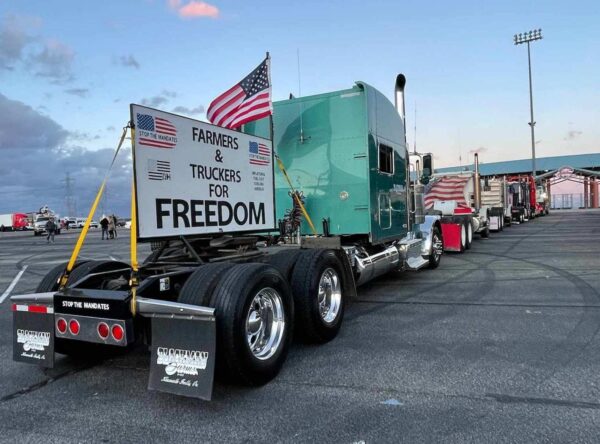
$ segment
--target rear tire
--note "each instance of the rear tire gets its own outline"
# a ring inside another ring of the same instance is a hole
[[[289,285],[278,270],[266,264],[250,263],[234,265],[222,275],[211,298],[210,305],[215,308],[217,335],[216,375],[231,382],[254,386],[266,384],[278,374],[286,358],[291,343],[294,319],[294,302]]]
[[[208,306],[210,300],[221,277],[225,272],[235,266],[231,263],[217,263],[204,265],[190,275],[183,286],[179,294],[178,302],[183,303],[201,306]]]
[[[437,227],[433,227],[432,236],[431,254],[428,257],[429,262],[428,269],[437,269],[440,263],[443,250],[443,244],[442,237],[440,231]]]
[[[481,237],[484,238],[489,238],[490,230],[488,225],[481,233]]]
[[[300,249],[289,249],[287,250],[281,251],[274,254],[266,257],[266,263],[273,266],[280,271],[282,275],[286,278],[288,282],[291,282],[292,276],[293,271],[297,261],[300,256],[304,251]]]
[[[81,279],[90,274],[119,269],[124,268],[129,268],[128,264],[118,261],[111,261],[96,260],[92,261],[88,261],[84,264],[74,269],[69,276],[67,286],[69,287],[77,282]]]
[[[57,291],[59,287],[59,280],[65,270],[68,263],[64,263],[56,266],[51,269],[43,278],[38,285],[36,289],[36,293],[48,292]],[[80,261],[75,263],[74,270],[80,266],[86,263],[88,261]]]
[[[291,282],[296,314],[295,320],[297,337],[305,343],[325,343],[336,337],[341,327],[344,314],[345,304],[346,283],[344,281],[344,268],[333,250],[303,250],[295,265]]]
[[[472,225],[470,220],[467,220],[465,224],[466,234],[466,242],[465,249],[470,249],[471,247],[472,242],[473,238],[473,230]]]
[[[466,238],[467,240],[466,227],[464,223],[461,225],[461,229],[460,242],[461,242],[460,247],[460,252],[463,253],[466,249]]]

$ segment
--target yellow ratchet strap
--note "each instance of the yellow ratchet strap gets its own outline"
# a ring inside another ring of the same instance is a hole
[[[88,232],[90,225],[104,190],[110,172],[114,164],[121,147],[125,139],[126,133],[129,126],[125,126],[111,163],[107,171],[86,219],[85,223],[74,248],[67,266],[63,274],[60,279],[59,288],[62,289],[66,286],[69,275],[73,268]]]
[[[314,235],[318,234],[309,215],[306,210],[302,202],[298,197],[290,179],[285,168],[283,163],[279,157],[275,154],[277,162],[279,168],[283,174],[291,190],[294,197],[309,225]]]
[[[139,269],[137,255],[137,225],[136,202],[136,194],[135,179],[132,183],[131,202],[131,216],[130,239],[130,257],[132,270],[131,277],[129,282],[132,294],[131,303],[131,312],[134,317],[136,314],[136,292],[138,284],[138,280],[137,273]]]

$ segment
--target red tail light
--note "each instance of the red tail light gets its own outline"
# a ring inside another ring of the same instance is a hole
[[[117,341],[121,341],[123,339],[124,335],[124,331],[122,327],[120,325],[116,324],[112,326],[112,334],[113,338]]]
[[[67,323],[64,318],[59,318],[56,323],[58,331],[62,334],[66,333],[67,327]]]
[[[69,321],[69,329],[71,333],[72,334],[77,336],[80,330],[80,325],[78,321],[74,319],[73,319]]]
[[[110,331],[109,327],[106,323],[102,322],[100,324],[99,322],[97,329],[99,336],[103,339],[107,339],[109,335]]]

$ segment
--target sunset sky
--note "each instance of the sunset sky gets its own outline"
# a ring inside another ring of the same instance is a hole
[[[80,214],[88,207],[109,162],[112,151],[129,116],[128,104],[136,102],[204,120],[204,110],[212,99],[241,79],[262,60],[267,50],[271,52],[273,92],[275,100],[299,94],[297,54],[299,50],[302,96],[346,88],[359,79],[373,85],[392,99],[394,76],[401,71],[407,76],[407,114],[411,149],[414,143],[415,108],[417,149],[434,153],[437,167],[469,162],[475,150],[486,163],[530,156],[529,114],[526,46],[513,46],[512,34],[542,27],[544,39],[532,44],[537,156],[600,152],[600,4],[592,1],[413,2],[385,1],[370,2],[344,1],[263,2],[164,0],[106,0],[98,4],[77,1],[3,0],[0,5],[0,145],[0,212],[31,210],[45,204],[64,212],[65,172],[71,173]],[[105,209],[127,214],[131,166],[126,149],[109,183]]]

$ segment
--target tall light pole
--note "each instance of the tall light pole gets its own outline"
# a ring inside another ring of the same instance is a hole
[[[531,128],[531,138],[532,160],[532,166],[533,176],[535,180],[537,170],[536,166],[535,143],[535,133],[534,129],[535,125],[533,110],[532,78],[531,70],[531,66],[530,43],[534,41],[542,39],[541,29],[539,29],[514,35],[514,44],[517,45],[527,43],[528,58],[529,78],[530,111],[530,120],[529,124]]]

